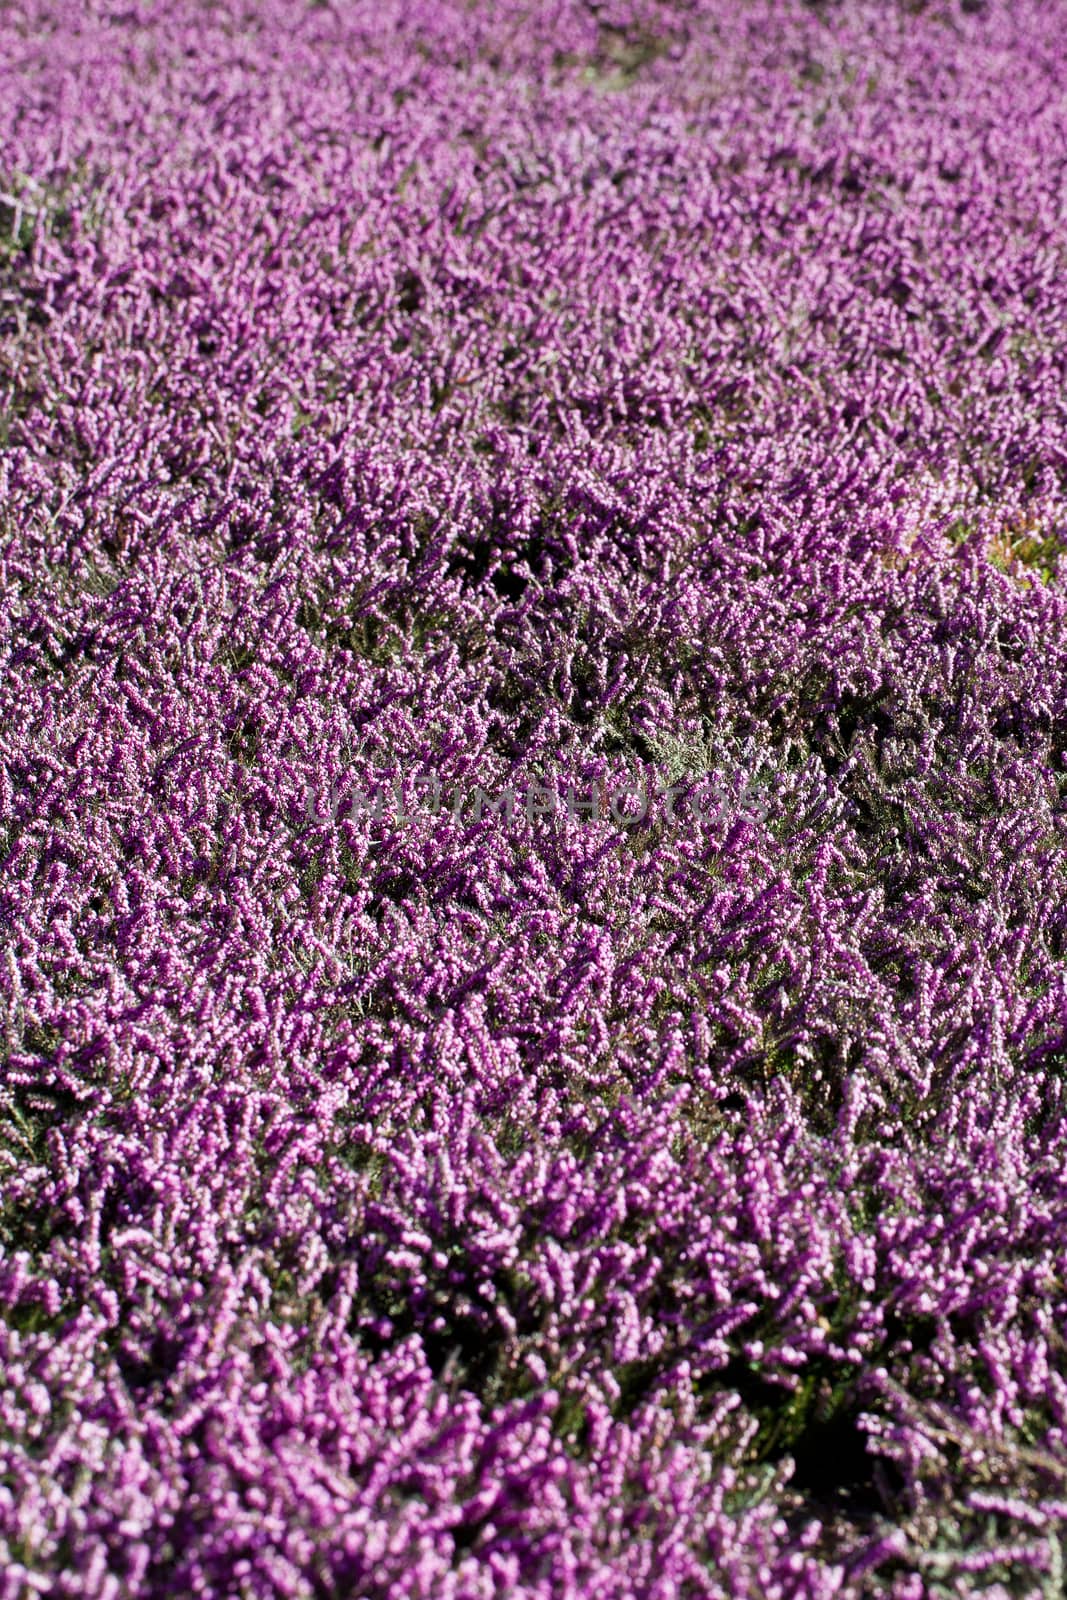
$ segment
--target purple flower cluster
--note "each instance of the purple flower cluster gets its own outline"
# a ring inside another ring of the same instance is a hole
[[[0,32],[0,1599],[759,1600],[1061,1595],[1067,1576],[1067,475],[1067,10],[1055,0],[8,0]],[[583,792],[632,793],[636,774],[719,800],[639,817],[426,806],[362,817],[338,799],[410,772],[486,797],[564,772]]]

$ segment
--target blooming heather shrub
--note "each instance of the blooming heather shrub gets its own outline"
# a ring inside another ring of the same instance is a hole
[[[913,3],[681,0],[364,3],[19,0],[0,9],[0,1407],[0,1596],[685,1600],[1059,1595],[1067,1568],[1067,853],[1067,610],[1064,597],[1067,62],[1060,0]],[[637,821],[499,805],[507,786],[534,780],[554,795],[679,787]],[[489,804],[366,808],[360,796],[434,781]]]

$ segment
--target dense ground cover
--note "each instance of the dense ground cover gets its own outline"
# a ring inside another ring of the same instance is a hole
[[[1064,597],[1067,60],[1064,5],[491,0],[26,3],[0,9],[0,1427],[0,1595],[402,1597],[437,1600],[1062,1594],[1067,1565],[1067,855],[1067,612]],[[555,796],[675,785],[638,820],[466,803],[536,781]]]

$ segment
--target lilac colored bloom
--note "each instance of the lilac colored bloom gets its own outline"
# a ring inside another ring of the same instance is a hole
[[[377,1600],[840,1600],[1059,1594],[1067,1571],[1067,854],[1067,607],[1064,600],[1067,56],[1059,1],[442,0],[17,2],[0,13],[0,1597],[373,1597]]]

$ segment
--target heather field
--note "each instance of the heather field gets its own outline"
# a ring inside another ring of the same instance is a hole
[[[790,1600],[1059,1597],[1067,1593],[1067,564],[1067,2],[1055,0],[5,0],[0,35],[0,1600]]]

